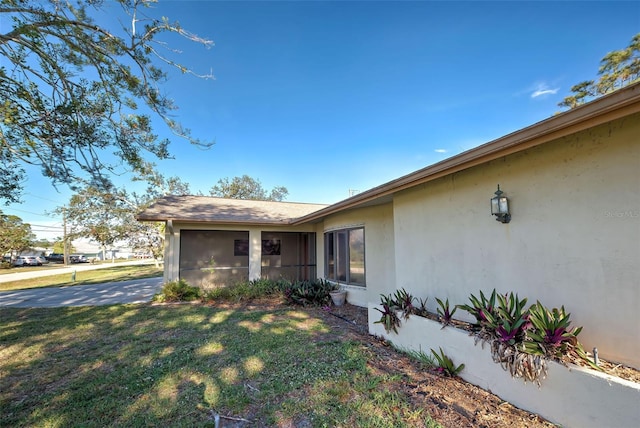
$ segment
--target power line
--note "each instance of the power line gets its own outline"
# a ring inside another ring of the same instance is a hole
[[[52,200],[50,199],[35,195],[31,193],[25,193],[25,195],[27,195],[40,199],[51,202],[58,203],[60,202],[58,201]]]
[[[37,213],[29,211],[19,209],[10,207],[6,208],[6,209],[24,213],[35,215],[43,217],[53,218],[50,215]]]
[[[55,226],[47,225],[43,225],[29,224],[32,226],[45,228],[56,229],[62,229],[62,226]]]

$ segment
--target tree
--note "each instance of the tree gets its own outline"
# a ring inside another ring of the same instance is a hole
[[[141,209],[145,208],[158,198],[167,195],[177,195],[181,196],[191,194],[189,183],[183,182],[180,178],[175,176],[167,178],[157,171],[155,164],[144,161],[139,168],[138,175],[133,178],[134,181],[145,181],[149,184],[144,195],[133,195],[136,200],[136,205]]]
[[[140,169],[139,174],[134,180],[147,182],[148,186],[145,192],[141,195],[134,193],[128,197],[128,205],[132,208],[131,215],[131,221],[125,225],[128,244],[134,249],[142,249],[153,255],[158,265],[157,259],[163,256],[165,226],[164,222],[138,222],[135,218],[136,214],[146,208],[162,196],[171,195],[191,195],[190,184],[175,176],[166,177],[159,173],[153,163],[147,162]]]
[[[161,222],[138,222],[134,220],[132,223],[129,224],[129,232],[127,235],[127,242],[134,250],[138,250],[142,249],[146,252],[152,254],[157,266],[159,266],[158,259],[162,257],[164,246],[164,238],[165,224]]]
[[[62,238],[57,239],[53,244],[53,249],[52,253],[63,254],[64,254],[65,250],[64,246],[64,242]],[[71,253],[75,253],[76,249],[73,245],[69,245],[67,250]]]
[[[125,225],[131,221],[131,210],[125,202],[126,198],[122,191],[115,189],[108,191],[95,187],[87,187],[80,193],[72,196],[68,205],[57,210],[65,216],[70,229],[67,238],[72,239],[80,237],[90,238],[99,244],[103,253],[103,258],[106,258],[106,247],[112,245],[117,241],[123,239],[126,235]]]
[[[59,208],[58,212],[63,212],[72,230],[70,237],[84,237],[92,239],[100,244],[104,254],[107,245],[111,245],[117,241],[125,242],[134,249],[142,249],[154,255],[157,264],[157,259],[162,255],[164,243],[164,222],[138,222],[135,217],[137,213],[147,207],[159,197],[167,195],[182,195],[190,193],[189,184],[184,182],[178,177],[165,177],[156,170],[154,164],[144,161],[140,173],[136,179],[149,182],[149,186],[144,194],[131,193],[113,188],[108,190],[92,187],[87,187],[80,192],[72,196],[68,206]]]
[[[227,178],[222,179],[210,189],[210,195],[220,197],[236,199],[272,201],[283,201],[289,193],[285,186],[276,186],[267,194],[260,181],[252,178],[247,175],[241,177],[234,177],[231,181]]]
[[[600,77],[598,81],[590,80],[581,82],[570,88],[573,95],[565,97],[563,101],[557,105],[563,107],[574,108],[594,98],[611,92],[640,80],[640,33],[637,33],[632,39],[628,47],[624,49],[610,52],[601,60],[598,74]]]
[[[160,159],[169,158],[168,139],[159,140],[152,130],[151,116],[143,113],[140,107],[163,120],[175,134],[195,144],[207,147],[212,144],[197,140],[170,115],[177,106],[158,89],[167,75],[156,63],[175,67],[182,72],[194,74],[190,69],[174,61],[167,42],[161,37],[175,34],[208,47],[213,43],[190,33],[166,18],[156,18],[149,15],[156,0],[116,0],[130,21],[130,26],[115,30],[97,25],[89,13],[101,13],[106,2],[98,0],[0,0],[0,18],[7,27],[0,29],[0,91],[2,98],[0,105],[0,198],[7,203],[20,201],[20,183],[26,176],[24,165],[36,165],[54,185],[65,183],[75,189],[84,185],[105,189],[110,187],[109,174],[127,168],[136,172],[143,164],[143,156],[148,153]],[[111,154],[115,155],[116,161],[109,161]],[[208,79],[212,75],[197,75]]]
[[[6,215],[0,211],[0,256],[10,253],[11,255],[16,254],[30,247],[32,242],[35,238],[35,236],[31,231],[31,227],[28,223],[23,223],[20,217],[13,215]]]

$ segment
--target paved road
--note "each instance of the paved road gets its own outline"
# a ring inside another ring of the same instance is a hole
[[[0,307],[48,307],[71,306],[91,306],[130,303],[142,303],[150,301],[154,294],[158,293],[162,286],[163,277],[90,285],[59,287],[40,288],[0,292]]]

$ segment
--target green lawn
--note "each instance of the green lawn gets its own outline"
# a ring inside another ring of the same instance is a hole
[[[71,274],[67,273],[37,278],[6,282],[0,282],[0,291],[4,291],[33,288],[83,285],[148,278],[162,276],[162,268],[157,268],[153,265],[131,265],[119,266],[117,265],[112,267],[83,271],[77,271],[75,283],[71,281]]]
[[[279,306],[259,306],[247,309],[236,305],[213,306],[184,304],[167,306],[137,305],[43,309],[4,308],[0,313],[0,426],[58,427],[153,426],[213,427],[216,413],[223,416],[222,423],[238,423],[238,419],[249,420],[245,426],[378,427],[438,426],[421,408],[411,404],[406,397],[394,392],[401,376],[376,373],[369,368],[367,361],[374,359],[373,350],[359,342],[346,340],[311,311]]]
[[[5,274],[9,274],[32,271],[40,271],[45,269],[50,270],[60,269],[68,267],[85,266],[85,263],[65,265],[62,263],[56,263],[52,262],[39,266],[23,266],[7,268],[0,269],[0,276]],[[96,265],[113,265],[133,261],[130,259],[116,259],[114,260],[107,260],[105,261],[99,260],[92,264]]]

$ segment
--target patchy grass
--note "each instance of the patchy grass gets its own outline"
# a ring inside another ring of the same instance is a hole
[[[7,268],[0,268],[0,275],[19,273],[21,272],[40,271],[44,269],[49,270],[61,269],[78,266],[83,266],[87,265],[83,263],[77,264],[73,264],[65,265],[62,263],[50,262],[41,266],[14,266]],[[111,265],[124,263],[133,261],[130,259],[116,259],[114,260],[97,260],[91,264],[94,265]]]
[[[342,339],[322,320],[301,309],[276,306],[248,307],[230,304],[215,306],[177,304],[169,306],[129,305],[35,309],[3,309],[0,313],[0,375],[3,386],[0,390],[0,426],[96,427],[119,426],[213,426],[216,413],[235,426],[276,426],[343,427],[362,426],[391,427],[438,426],[424,410],[396,392],[399,376],[372,371],[367,363],[375,352],[361,342]]]
[[[0,282],[0,291],[35,288],[84,285],[148,278],[162,276],[163,270],[152,265],[118,265],[111,267],[76,272],[76,282],[71,282],[71,274],[67,273],[36,278],[5,282]]]

